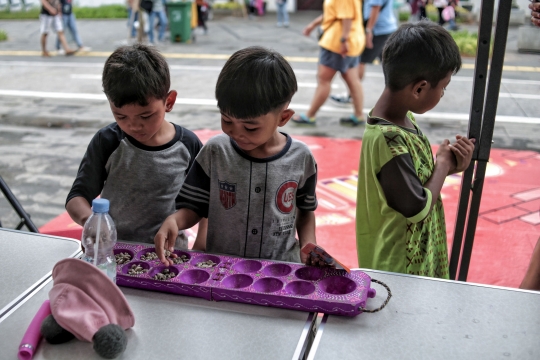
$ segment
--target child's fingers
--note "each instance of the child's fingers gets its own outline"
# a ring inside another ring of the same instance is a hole
[[[466,153],[463,152],[463,149],[460,148],[455,146],[451,146],[450,148],[452,152],[456,157],[460,158],[464,158]]]
[[[160,230],[156,235],[154,239],[154,241],[156,253],[159,259],[163,264],[168,265],[169,265],[169,262],[166,258],[164,253],[165,247],[166,237],[165,233],[161,231],[161,228]]]

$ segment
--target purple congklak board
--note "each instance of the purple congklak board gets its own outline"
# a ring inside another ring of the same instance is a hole
[[[140,256],[150,252],[155,252],[155,247],[148,245],[117,243],[114,250],[115,255],[122,252],[131,254],[131,262],[117,266],[117,285],[122,286],[203,298],[208,300],[236,302],[313,312],[319,312],[336,315],[353,316],[360,314],[365,306],[368,297],[373,298],[376,293],[374,289],[370,288],[371,278],[363,271],[347,271],[330,268],[318,268],[300,264],[258,259],[249,259],[184,250],[173,251],[178,256],[185,255],[189,261],[175,265],[165,266],[159,260],[141,261]],[[167,280],[154,280],[154,275],[166,268],[177,275]],[[139,264],[149,272],[138,275],[128,275],[129,270],[133,264]],[[198,268],[197,263],[212,260],[216,265],[210,268]]]

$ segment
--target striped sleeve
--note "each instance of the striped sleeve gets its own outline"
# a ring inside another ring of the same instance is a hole
[[[316,196],[317,172],[317,165],[313,162],[313,174],[308,177],[305,182],[303,186],[297,190],[296,200],[296,204],[297,208],[307,211],[315,211],[318,204]]]
[[[210,178],[204,170],[197,160],[195,160],[176,199],[176,209],[187,208],[192,210],[202,217],[208,217],[210,190]]]

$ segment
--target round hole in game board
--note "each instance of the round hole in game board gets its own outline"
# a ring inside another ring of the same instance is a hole
[[[173,266],[160,265],[162,266],[157,266],[152,268],[149,272],[149,277],[153,278],[159,273],[165,274],[166,273],[172,273],[176,275],[174,276],[178,276],[179,270]]]
[[[281,280],[274,278],[269,278],[271,277],[267,278],[263,278],[257,281],[253,284],[253,288],[257,291],[266,293],[270,293],[275,292],[281,290],[283,286],[283,282]]]
[[[305,281],[293,281],[285,286],[285,291],[290,294],[294,295],[298,295],[305,296],[310,294],[314,292],[315,290],[315,285],[312,283]]]
[[[137,253],[135,259],[141,261],[159,261],[158,257],[157,259],[157,253],[154,257],[154,253],[156,252],[155,248],[145,248]]]
[[[292,270],[291,266],[284,264],[276,263],[266,266],[262,271],[264,275],[269,276],[280,277],[288,275]]]
[[[221,260],[218,256],[210,255],[201,255],[193,258],[190,262],[193,266],[198,266],[198,264],[205,263],[209,264],[209,261],[212,261],[215,265],[219,264]],[[203,267],[214,267],[212,266],[200,266]]]
[[[244,288],[249,286],[252,284],[253,280],[250,276],[243,274],[236,274],[227,277],[222,281],[223,286],[227,288],[238,289]]]
[[[113,250],[113,252],[115,256],[116,264],[118,265],[122,265],[134,260],[134,252],[131,250],[118,248]]]
[[[207,272],[203,270],[195,269],[194,269],[183,272],[179,279],[182,283],[189,284],[199,284],[204,282],[207,281],[210,276],[211,275]]]
[[[262,268],[262,266],[261,262],[254,260],[243,260],[234,265],[233,268],[236,271],[242,273],[251,273],[256,272]]]
[[[144,262],[137,261],[135,262],[131,262],[122,266],[122,274],[126,275],[137,276],[147,272],[151,269],[149,264]],[[142,268],[142,270],[146,270],[147,271],[141,272],[141,271],[138,267]],[[130,272],[131,269],[135,270],[131,272],[131,275]]]
[[[335,295],[344,295],[353,292],[357,287],[356,283],[352,280],[348,278],[341,276],[334,276],[323,279],[319,283],[320,289],[327,293]]]
[[[312,281],[316,281],[320,279],[324,274],[325,269],[309,266],[307,266],[296,270],[295,275],[298,278],[302,280]]]

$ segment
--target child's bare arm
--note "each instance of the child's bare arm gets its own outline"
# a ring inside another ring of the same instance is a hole
[[[202,218],[194,211],[186,208],[183,208],[166,218],[166,219],[160,228],[154,239],[155,248],[159,259],[166,265],[173,265],[165,256],[165,250],[174,251],[174,247],[179,230],[183,230],[191,227],[198,223]]]
[[[316,18],[309,24],[303,29],[303,35],[308,36],[310,35],[314,28],[318,26],[322,23],[323,17],[322,15],[321,15]]]
[[[446,177],[450,173],[456,168],[456,164],[449,144],[449,140],[445,139],[441,144],[437,152],[436,157],[435,167],[432,175],[428,181],[427,181],[424,186],[429,189],[432,195],[432,200],[431,209],[436,202],[439,196]]]
[[[92,210],[90,205],[86,199],[80,196],[78,196],[69,200],[66,205],[66,209],[71,218],[79,225],[83,226],[92,213]]]
[[[206,251],[207,228],[208,224],[208,219],[204,218],[203,217],[199,223],[197,235],[194,245],[193,244],[192,250]]]
[[[313,211],[307,211],[298,209],[297,214],[296,227],[301,248],[308,243],[312,243],[316,244],[315,224],[316,226],[315,216]],[[305,264],[308,260],[309,255],[301,253],[301,261]]]

